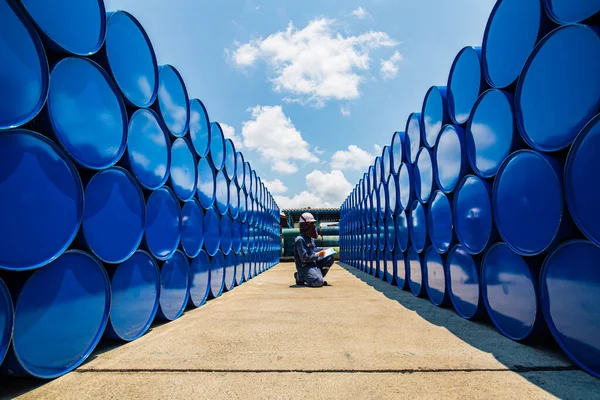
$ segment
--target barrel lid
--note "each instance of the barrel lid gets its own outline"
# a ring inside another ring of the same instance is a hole
[[[191,200],[197,192],[198,173],[195,161],[194,151],[191,144],[187,138],[178,138],[172,143],[171,150],[171,157],[170,180],[171,185],[175,193],[179,199],[184,202]]]
[[[408,275],[409,287],[413,295],[418,297],[422,295],[424,291],[423,278],[423,274],[422,257],[417,251],[414,246],[411,245],[408,250],[406,255],[406,259]]]
[[[427,293],[432,303],[436,306],[441,306],[445,301],[447,293],[446,287],[447,287],[445,275],[445,266],[443,258],[436,250],[433,245],[430,245],[425,252],[423,261],[426,278],[425,280]]]
[[[427,218],[425,209],[421,203],[416,200],[414,200],[410,208],[409,227],[410,236],[413,247],[419,253],[423,252],[427,244]]]
[[[222,252],[219,249],[216,254],[211,258],[211,268],[210,277],[211,295],[216,298],[220,296],[223,292],[225,280],[225,258]]]
[[[205,302],[208,297],[210,289],[210,259],[205,251],[201,250],[198,255],[198,256],[192,259],[190,267],[190,301],[195,307],[199,307]]]
[[[402,211],[397,213],[395,217],[396,227],[395,231],[396,233],[396,245],[397,249],[403,252],[407,250],[409,239],[409,231],[408,220],[406,212]]]
[[[172,257],[180,242],[180,224],[181,214],[179,203],[175,195],[171,189],[166,187],[161,187],[151,193],[147,200],[146,209],[146,225],[145,236],[147,245],[153,256],[160,260],[166,260]]]
[[[159,82],[157,102],[158,108],[166,126],[171,134],[175,137],[183,137],[187,132],[189,127],[190,113],[190,105],[186,88],[183,79],[178,71],[172,65],[166,64],[159,67]]]
[[[9,291],[1,277],[0,279],[0,364],[1,364],[7,352],[12,338],[14,318],[14,311],[12,299]]]
[[[198,179],[197,188],[197,196],[200,201],[203,208],[207,209],[213,206],[215,202],[216,192],[216,178],[215,173],[208,158],[204,157],[199,159],[197,166],[197,175]]]
[[[448,254],[446,262],[446,267],[448,279],[448,288],[451,301],[457,313],[462,317],[466,319],[471,319],[475,317],[479,314],[480,306],[480,293],[478,267],[471,255],[470,256],[462,245],[456,244],[452,248]]]
[[[398,190],[399,194],[398,201],[398,206],[400,210],[404,210],[408,208],[414,198],[414,188],[412,183],[413,171],[412,165],[407,163],[402,163],[399,170],[398,177]]]
[[[165,261],[161,268],[161,287],[159,301],[161,316],[170,321],[177,319],[183,314],[188,303],[189,291],[189,263],[187,258],[181,250],[177,249],[170,258]]]
[[[419,151],[417,155],[416,161],[413,167],[413,176],[416,198],[422,203],[427,203],[433,190],[434,174],[431,152],[428,148],[422,147]]]
[[[600,12],[600,3],[593,1],[553,0],[544,0],[544,4],[546,12],[551,19],[560,24],[568,24],[581,22],[598,15]]]
[[[421,113],[411,113],[407,119],[406,128],[406,144],[404,149],[406,154],[405,157],[408,163],[413,164],[416,160],[418,152],[421,146],[421,133],[422,117]]]
[[[397,200],[398,196],[397,183],[397,176],[394,174],[390,174],[387,181],[386,186],[386,199],[387,197],[386,206],[386,212],[393,215],[397,209]]]
[[[220,248],[224,255],[228,255],[232,250],[233,238],[233,228],[232,226],[233,222],[231,218],[227,213],[221,217],[220,224],[220,238],[221,236],[220,244]]]
[[[237,172],[236,169],[237,163],[237,159],[235,147],[233,141],[228,137],[225,141],[225,159],[224,168],[226,173],[229,180],[233,180],[236,176]]]
[[[211,134],[210,127],[211,125],[207,111],[203,103],[195,98],[189,101],[190,112],[189,133],[191,139],[196,153],[199,157],[205,157],[209,154],[211,142]]]
[[[236,152],[237,163],[236,170],[236,180],[240,188],[244,187],[245,183],[245,163],[243,154],[240,152]]]
[[[229,202],[230,202],[228,211],[233,219],[237,219],[239,214],[240,208],[240,196],[239,192],[240,192],[239,188],[235,179],[230,181],[229,186]]]
[[[448,252],[453,239],[453,224],[452,211],[449,199],[442,191],[436,190],[433,195],[429,205],[429,211],[427,214],[427,229],[433,247],[437,252],[442,253]]]
[[[202,249],[205,234],[204,229],[204,215],[199,202],[196,198],[184,203],[184,204],[181,210],[181,242],[183,250],[188,257],[193,258],[197,256]]]
[[[430,148],[434,147],[438,136],[442,128],[448,121],[447,109],[446,90],[446,86],[432,86],[426,93],[422,108],[422,141],[425,147]]]
[[[456,234],[459,241],[463,246],[464,250],[471,254],[478,254],[485,250],[491,239],[494,225],[492,209],[492,202],[490,197],[491,191],[490,185],[485,181],[474,175],[467,175],[461,181],[457,187],[454,195],[453,204],[453,223]]]
[[[467,122],[471,113],[473,107],[483,87],[482,70],[480,57],[481,49],[478,47],[467,46],[460,50],[453,62],[450,70],[447,87],[448,89],[448,114],[453,123],[460,125]]]
[[[466,153],[465,136],[465,132],[461,127],[453,125],[445,125],[437,139],[433,155],[434,161],[434,176],[436,184],[443,192],[447,194],[453,191],[464,173],[468,170]]]
[[[404,148],[406,141],[406,133],[402,131],[396,131],[393,135],[391,145],[391,160],[392,170],[396,175],[399,171],[402,162],[405,161],[405,155]]]

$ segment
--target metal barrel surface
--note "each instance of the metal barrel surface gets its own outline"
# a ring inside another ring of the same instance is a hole
[[[189,287],[189,304],[195,307],[199,307],[204,304],[208,297],[210,292],[210,276],[211,262],[207,253],[202,249],[198,255],[192,259],[190,264]]]
[[[209,154],[210,148],[210,140],[211,138],[209,117],[206,109],[203,103],[198,99],[193,99],[189,100],[190,113],[189,130],[189,136],[196,152],[197,156],[201,157],[205,157]]]
[[[431,243],[436,251],[441,254],[446,253],[454,242],[454,234],[452,208],[450,201],[446,195],[441,190],[436,190],[433,195],[428,207],[427,218],[427,231]]]
[[[410,230],[407,216],[407,212],[402,211],[398,213],[395,217],[395,221],[396,225],[395,229],[396,243],[396,249],[403,252],[407,250],[409,241],[409,234]]]
[[[403,211],[407,209],[415,198],[415,192],[413,182],[413,165],[406,163],[402,163],[399,169],[398,176],[398,199],[397,197],[398,208]]]
[[[146,208],[143,194],[134,177],[124,169],[119,167],[114,167],[97,173],[90,180],[85,189],[85,203],[82,225],[82,235],[86,245],[91,252],[103,262],[117,264],[125,261],[134,254],[142,240],[146,226]]]
[[[106,36],[104,47],[107,71],[110,72],[121,92],[125,101],[131,106],[141,108],[150,107],[157,97],[158,87],[158,68],[155,53],[151,42],[143,27],[135,17],[124,11],[116,11],[108,14],[106,25]]]
[[[197,168],[197,196],[203,208],[208,209],[214,206],[216,194],[216,177],[208,157],[203,157],[198,161]]]
[[[445,86],[433,86],[426,93],[422,108],[422,121],[423,123],[421,128],[423,145],[427,148],[433,148],[437,140],[437,138],[443,126],[449,122],[447,102],[447,90]]]
[[[233,141],[228,138],[225,141],[225,160],[224,167],[228,180],[232,180],[236,178],[237,174],[237,159],[235,147]]]
[[[0,238],[0,269],[27,270],[43,266],[55,259],[66,250],[76,236],[83,216],[84,194],[79,174],[65,152],[47,138],[35,132],[17,129],[0,134],[0,192],[12,194],[0,197]],[[33,199],[43,199],[43,206]]]
[[[221,170],[216,172],[215,181],[215,202],[216,208],[220,215],[224,215],[227,214],[229,207],[229,184],[223,170]]]
[[[0,130],[21,126],[32,120],[40,111],[45,104],[49,85],[49,72],[46,54],[39,37],[33,25],[19,7],[10,2],[4,1],[0,3],[0,37],[5,38],[0,43],[0,54],[2,54],[2,63],[0,63],[0,75],[7,84],[3,84],[0,96]],[[24,63],[28,68],[23,68]],[[26,86],[27,90],[23,90]]]
[[[449,302],[449,296],[447,288],[446,270],[443,256],[439,254],[433,246],[429,246],[425,252],[423,259],[426,291],[430,300],[434,305],[439,307],[444,306]]]
[[[183,202],[189,201],[196,195],[198,178],[197,173],[197,166],[195,162],[194,150],[190,142],[185,138],[177,138],[172,144],[171,151],[170,185],[179,199]]]
[[[204,243],[205,232],[204,221],[204,213],[198,200],[194,198],[193,200],[186,202],[181,209],[181,242],[182,248],[186,255],[191,258],[196,258],[201,251]]]
[[[584,0],[543,0],[546,12],[551,19],[560,24],[570,24],[590,20],[596,17],[596,21],[600,13],[600,4],[594,1]]]
[[[1,365],[10,345],[12,338],[14,319],[14,309],[12,299],[9,290],[2,279],[0,277],[0,363]]]
[[[540,279],[541,302],[545,318],[554,337],[566,354],[585,371],[600,379],[600,368],[598,361],[600,354],[600,337],[597,333],[600,329],[600,319],[597,311],[600,306],[600,269],[598,264],[600,259],[600,249],[590,242],[582,240],[575,240],[561,244],[550,253],[546,259],[543,266]]]
[[[2,371],[12,375],[51,379],[71,371],[83,363],[91,353],[102,336],[108,321],[111,299],[109,278],[102,265],[93,256],[81,251],[69,250],[48,265],[33,272],[29,275],[18,275],[13,282],[7,281],[15,299],[15,314],[12,344],[2,366]]]
[[[106,26],[106,13],[103,0],[82,0],[74,3],[68,0],[49,1],[19,0],[23,7],[37,27],[48,48],[57,52],[82,56],[88,56],[97,52],[105,42]]]
[[[179,204],[172,190],[166,187],[163,187],[151,193],[147,201],[146,208],[146,219],[145,242],[151,254],[159,260],[167,260],[171,258],[175,252],[180,242],[181,234],[181,212]]]
[[[448,290],[451,301],[457,313],[462,317],[466,319],[473,319],[482,316],[485,309],[481,295],[480,284],[480,267],[478,261],[469,254],[462,245],[457,244],[449,252],[446,259],[446,271],[448,282]]]
[[[413,174],[414,190],[416,198],[422,203],[427,203],[433,190],[434,180],[434,169],[432,159],[431,150],[427,148],[423,147],[419,150],[413,169]]]
[[[170,321],[177,319],[182,315],[188,303],[189,292],[190,288],[189,283],[190,268],[188,259],[181,250],[176,250],[170,258],[163,262],[160,268],[160,287],[159,306],[157,318]]]
[[[126,341],[132,341],[142,336],[150,327],[158,310],[159,303],[160,283],[161,276],[156,261],[148,252],[139,249],[126,261],[119,265],[109,269],[111,285],[111,304],[108,324],[105,332],[105,336]]]
[[[586,25],[568,25],[557,28],[542,39],[526,62],[515,92],[515,102],[516,120],[524,140],[533,148],[542,151],[551,152],[566,148],[575,138],[588,121],[597,113],[600,106],[600,77],[597,72],[600,68],[600,30]],[[552,95],[548,95],[548,82],[552,82]],[[561,62],[553,62],[560,56]]]
[[[171,135],[175,137],[183,137],[187,132],[189,127],[190,113],[190,107],[187,90],[180,74],[173,66],[167,64],[159,67],[159,81],[157,101],[154,104],[154,108],[162,118]]]
[[[407,134],[403,131],[398,131],[393,134],[391,145],[391,153],[392,173],[398,174],[402,163],[407,160],[406,155],[405,148],[407,141]]]
[[[85,168],[100,170],[114,165],[123,155],[127,141],[127,117],[125,107],[115,84],[106,72],[96,63],[87,59],[75,57],[68,57],[58,62],[51,71],[47,105],[48,120],[55,138],[77,164]]]
[[[406,161],[411,164],[415,163],[419,149],[420,149],[421,145],[422,116],[421,113],[411,113],[407,120],[405,132],[406,132],[406,143],[404,147]]]
[[[221,217],[220,222],[220,248],[225,256],[229,255],[232,250],[233,242],[233,222],[231,218],[226,214]]]
[[[225,256],[225,265],[224,286],[224,290],[230,291],[234,288],[235,284],[235,265],[236,267],[235,259],[235,253],[231,252]]]
[[[412,246],[411,246],[416,252],[420,253],[424,251],[428,244],[427,221],[427,213],[425,207],[415,199],[410,209],[409,218],[409,233]]]
[[[225,158],[225,142],[223,132],[221,127],[218,122],[211,122],[210,127],[210,132],[211,136],[210,141],[210,159],[215,170],[219,171],[224,168]],[[250,190],[252,189],[252,185],[250,185]]]
[[[406,254],[406,266],[408,277],[409,287],[413,295],[417,297],[422,297],[425,293],[426,290],[424,282],[423,273],[423,259],[422,255],[418,253],[414,246],[410,246]]]
[[[207,209],[206,209],[204,221],[205,227],[204,248],[210,257],[214,257],[219,250],[221,240],[220,237],[220,217],[217,211],[212,207]]]
[[[453,62],[449,74],[447,88],[447,96],[448,114],[451,121],[456,124],[461,125],[467,122],[471,114],[475,102],[486,85],[483,76],[481,62],[481,48],[477,47],[468,46],[460,50]]]
[[[405,253],[402,251],[396,250],[394,253],[394,261],[395,281],[397,286],[401,289],[405,289],[407,285],[407,275]]]
[[[225,283],[225,258],[222,252],[219,249],[216,254],[211,258],[210,269],[210,293],[213,298],[219,297],[222,293],[224,289]],[[250,275],[254,276],[253,270]]]
[[[446,194],[452,193],[461,178],[469,171],[469,167],[467,159],[467,152],[464,128],[454,125],[445,125],[439,135],[433,153],[433,167],[435,183],[438,188]]]

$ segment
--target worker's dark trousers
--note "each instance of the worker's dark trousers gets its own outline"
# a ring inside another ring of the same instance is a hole
[[[305,267],[304,266],[300,272],[299,270],[299,280],[304,281],[308,286],[315,287],[319,287],[323,286],[324,282],[324,278],[327,274],[329,270],[334,263],[334,259],[333,256],[328,256],[321,260],[317,260],[316,265]]]

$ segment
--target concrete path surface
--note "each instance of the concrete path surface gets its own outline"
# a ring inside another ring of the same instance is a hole
[[[293,286],[293,263],[281,264],[217,299],[210,301],[199,309],[189,310],[178,320],[153,327],[151,331],[138,340],[122,345],[104,344],[76,371],[50,382],[0,380],[0,390],[5,390],[5,396],[27,399],[207,399],[231,398],[252,399],[353,399],[427,398],[544,399],[552,398],[587,399],[600,398],[600,381],[579,370],[556,348],[548,345],[538,348],[513,342],[502,336],[487,322],[474,323],[462,319],[453,310],[436,308],[426,299],[417,299],[410,294],[343,264],[335,264],[326,279],[334,286],[315,289]]]

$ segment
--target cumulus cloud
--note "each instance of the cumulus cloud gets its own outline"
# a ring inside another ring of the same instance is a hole
[[[381,65],[380,69],[381,75],[384,79],[389,79],[394,77],[397,75],[399,67],[398,66],[399,62],[403,60],[403,56],[397,50],[389,59],[385,60],[381,60]]]
[[[233,64],[240,68],[252,66],[260,59],[264,60],[272,70],[273,76],[271,80],[276,91],[290,94],[288,101],[314,105],[321,108],[327,100],[350,100],[360,97],[359,86],[364,79],[363,74],[370,69],[370,52],[375,49],[397,46],[397,42],[392,40],[386,32],[371,31],[355,36],[346,36],[338,30],[334,20],[322,17],[311,21],[302,29],[298,29],[290,22],[286,30],[274,33],[265,38],[259,38],[243,44],[236,44],[231,56]]]
[[[365,19],[368,14],[368,13],[363,7],[359,6],[358,8],[352,11],[352,15],[360,19]]]
[[[227,124],[221,122],[219,123],[222,129],[224,137],[232,140],[234,144],[236,151],[240,151],[239,150],[244,148],[243,140],[240,136],[236,135],[235,130],[233,127]]]
[[[307,189],[291,197],[283,196],[273,196],[280,208],[284,209],[291,208],[302,208],[309,207],[313,208],[324,207],[339,207],[353,187],[340,170],[333,170],[329,172],[325,172],[318,170],[314,170],[306,176],[306,183]]]
[[[355,145],[349,145],[347,151],[340,150],[335,152],[332,157],[331,166],[333,169],[362,171],[368,169],[369,166],[372,165],[376,156]],[[381,153],[381,147],[380,150],[377,155]]]
[[[311,153],[309,144],[303,139],[301,134],[295,127],[290,118],[285,115],[281,106],[256,106],[250,109],[252,119],[242,123],[243,146],[248,149],[254,150],[266,160],[272,163],[272,170],[284,174],[292,174],[298,171],[296,161],[311,162],[319,162],[318,158]]]
[[[272,181],[268,181],[264,180],[263,183],[269,191],[273,194],[285,193],[288,189],[282,181],[278,179],[273,179]]]
[[[340,109],[341,116],[348,117],[352,114],[351,113],[349,106],[342,106]]]

